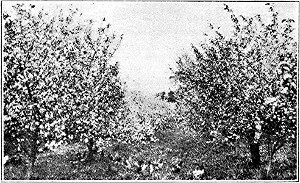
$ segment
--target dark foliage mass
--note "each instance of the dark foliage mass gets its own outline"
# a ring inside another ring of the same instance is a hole
[[[273,5],[267,4],[270,15],[270,22],[264,22],[259,14],[253,17],[237,16],[227,5],[223,6],[232,20],[232,35],[225,36],[211,25],[212,35],[207,37],[207,41],[192,45],[190,54],[179,56],[171,79],[175,81],[176,87],[169,92],[161,92],[151,98],[137,91],[126,91],[124,85],[119,76],[119,64],[112,59],[123,38],[112,32],[104,17],[101,26],[96,27],[94,20],[83,20],[78,9],[61,10],[51,16],[44,11],[34,11],[35,5],[26,6],[18,4],[13,7],[14,13],[3,13],[3,66],[4,75],[3,87],[4,155],[4,179],[58,180],[172,180],[180,179],[191,180],[232,180],[267,179],[296,180],[297,98],[297,46],[292,19],[280,19]]]

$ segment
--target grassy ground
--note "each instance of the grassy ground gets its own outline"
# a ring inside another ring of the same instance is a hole
[[[208,180],[215,179],[219,180],[230,179],[261,179],[262,170],[254,170],[248,167],[247,162],[249,159],[246,151],[237,156],[230,147],[220,145],[216,146],[215,145],[206,143],[205,137],[196,134],[180,131],[168,131],[157,135],[160,140],[156,142],[144,144],[115,144],[111,147],[105,149],[104,154],[98,153],[93,161],[81,161],[76,156],[79,152],[83,153],[85,149],[84,145],[76,144],[63,146],[54,151],[42,153],[38,157],[37,164],[33,171],[33,179],[50,180],[119,180],[129,179],[148,180],[185,179],[191,179],[193,171],[198,163],[204,164],[205,170],[205,174],[198,178]],[[295,154],[288,154],[285,150],[282,154],[286,155],[276,159],[273,165],[272,174],[267,179],[296,179],[296,161]],[[155,169],[151,174],[149,172],[138,172],[134,163],[140,160],[154,162],[163,161],[163,167]],[[5,167],[5,179],[24,179],[24,173],[26,170],[26,166],[16,166],[10,165]],[[132,165],[129,169],[122,163],[109,159],[108,156],[117,154],[118,153],[123,160],[131,159]],[[172,167],[180,160],[184,162],[179,172],[173,172]]]

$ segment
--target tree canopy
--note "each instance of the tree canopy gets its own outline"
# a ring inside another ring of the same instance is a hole
[[[259,166],[260,162],[259,146],[267,145],[271,161],[274,153],[286,143],[296,144],[296,121],[297,101],[296,84],[297,72],[296,68],[297,62],[297,44],[295,38],[293,24],[295,20],[289,19],[278,20],[278,14],[272,5],[268,5],[271,18],[270,22],[263,22],[260,15],[253,17],[238,16],[225,4],[224,9],[230,14],[233,25],[232,36],[226,37],[211,25],[210,25],[216,36],[208,38],[207,42],[203,42],[198,46],[192,44],[192,54],[180,56],[177,62],[177,68],[173,70],[175,80],[178,86],[176,93],[178,109],[191,126],[200,132],[207,132],[218,131],[230,143],[242,138],[249,143],[253,162],[255,166]]]
[[[5,133],[4,137],[7,153],[17,153],[12,151],[17,151],[28,156],[33,167],[39,150],[52,141],[62,143],[69,140],[76,139],[86,143],[91,151],[95,142],[105,135],[111,135],[122,115],[124,92],[119,76],[119,63],[110,61],[119,45],[122,37],[110,32],[110,24],[103,23],[97,30],[93,24],[93,20],[78,21],[81,15],[76,8],[65,11],[61,10],[58,15],[50,15],[42,10],[37,14],[33,13],[34,5],[27,6],[18,4],[14,7],[14,12],[4,14],[4,44],[3,48],[4,64],[4,123]]]

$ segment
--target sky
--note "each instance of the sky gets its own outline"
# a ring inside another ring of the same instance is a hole
[[[104,16],[106,21],[111,24],[111,29],[120,35],[125,34],[120,47],[114,55],[114,60],[119,61],[120,65],[120,72],[122,80],[126,82],[128,90],[137,90],[147,94],[153,95],[159,92],[171,90],[174,88],[173,83],[169,78],[172,73],[170,69],[176,67],[175,63],[178,57],[190,50],[191,43],[196,45],[205,39],[203,34],[209,32],[209,23],[221,27],[220,31],[228,35],[231,27],[230,15],[224,9],[223,2],[130,2],[114,1],[116,2],[90,1],[87,2],[79,1],[70,2],[48,1],[30,1],[29,4],[34,4],[39,8],[43,7],[47,11],[52,11],[56,8],[66,8],[72,6],[77,8],[83,13],[83,17],[89,18],[101,22]],[[263,16],[268,14],[268,9],[264,2],[225,2],[237,15],[252,16],[259,14]],[[298,11],[299,4],[290,2],[275,3],[275,9],[278,10],[280,18],[292,18],[298,22]],[[3,11],[18,2],[9,2],[3,1]]]

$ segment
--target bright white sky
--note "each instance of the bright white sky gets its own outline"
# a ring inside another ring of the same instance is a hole
[[[129,90],[139,90],[147,94],[153,94],[173,88],[169,78],[171,74],[170,67],[174,67],[177,57],[189,50],[191,43],[196,44],[200,42],[204,38],[203,34],[209,31],[208,24],[211,23],[216,26],[221,26],[220,30],[228,33],[230,26],[230,15],[224,11],[223,2],[152,2],[102,2],[94,1],[86,2],[82,1],[68,2],[58,2],[54,1],[48,2],[36,2],[32,1],[27,3],[34,4],[38,7],[43,7],[47,11],[51,11],[55,8],[66,8],[73,4],[73,7],[78,7],[85,17],[100,21],[105,17],[107,22],[111,24],[114,31],[119,34],[124,34],[124,38],[122,43],[114,58],[120,62],[122,79],[126,82]],[[253,16],[260,13],[263,16],[269,12],[265,3],[248,2],[228,3],[229,7],[238,15]],[[287,3],[275,3],[275,7],[279,12],[279,16],[283,18],[292,18],[298,22],[298,3],[285,2]],[[17,3],[3,1],[3,10],[6,10],[7,6]]]

